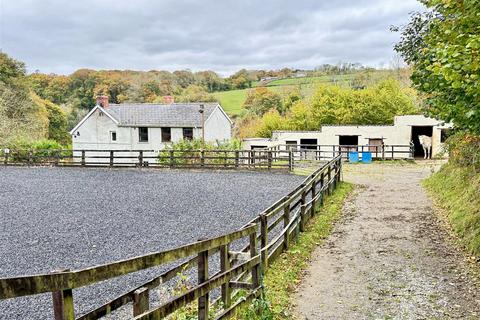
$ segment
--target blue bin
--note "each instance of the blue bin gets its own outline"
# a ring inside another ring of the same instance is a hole
[[[362,162],[365,163],[371,163],[372,161],[372,152],[363,152],[362,155]]]
[[[357,151],[350,151],[348,154],[348,158],[349,162],[353,163],[357,163],[359,160],[359,155]]]

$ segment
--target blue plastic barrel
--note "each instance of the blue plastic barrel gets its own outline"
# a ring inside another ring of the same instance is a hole
[[[349,162],[353,163],[357,163],[359,160],[359,155],[357,151],[350,151],[348,154],[348,158]]]
[[[372,152],[363,152],[362,155],[362,162],[365,163],[371,163],[372,161]]]

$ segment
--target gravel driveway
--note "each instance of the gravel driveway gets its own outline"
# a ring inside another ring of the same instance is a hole
[[[358,184],[357,193],[344,207],[344,221],[336,226],[333,233],[325,244],[315,251],[306,276],[295,297],[297,315],[302,319],[480,319],[480,282],[474,271],[454,245],[433,211],[431,202],[420,185],[421,180],[430,174],[432,167],[421,164],[398,165],[394,164],[374,164],[370,165],[345,165],[345,180]]]
[[[76,269],[123,259],[188,243],[203,237],[217,236],[239,228],[302,181],[303,177],[280,173],[192,171],[169,171],[126,169],[35,168],[10,168],[0,168],[0,204],[1,208],[0,243],[0,278],[27,274],[46,273],[61,268]],[[159,270],[151,270],[73,291],[78,315],[157,275]],[[0,301],[0,319],[52,319],[50,294]]]

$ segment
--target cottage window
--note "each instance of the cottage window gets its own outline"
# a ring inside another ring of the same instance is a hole
[[[148,128],[146,127],[139,127],[139,142],[148,142]]]
[[[171,142],[171,128],[167,127],[162,127],[161,130],[161,136],[162,142]]]
[[[193,128],[183,128],[183,139],[186,140],[193,140]]]
[[[117,140],[117,135],[115,131],[111,131],[110,133],[111,137],[111,140],[112,142]]]

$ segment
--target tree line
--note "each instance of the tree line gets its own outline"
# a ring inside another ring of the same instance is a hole
[[[230,76],[225,78],[213,71],[204,71],[194,72],[187,70],[181,70],[172,72],[166,71],[159,71],[101,70],[80,69],[68,76],[35,72],[27,77],[33,91],[39,96],[56,104],[68,103],[76,107],[88,109],[94,104],[94,97],[99,94],[107,94],[113,103],[133,102],[148,103],[161,102],[163,96],[170,95],[175,96],[177,101],[185,102],[208,101],[213,101],[213,92],[250,88],[254,87],[255,83],[265,78],[286,78],[294,76],[299,73],[304,76],[313,76],[329,74],[339,74],[352,72],[358,70],[369,69],[358,64],[343,63],[336,65],[322,65],[314,70],[304,71],[287,68],[276,70],[250,70],[242,69]]]
[[[12,144],[19,145],[26,145],[44,139],[50,139],[53,144],[68,144],[70,139],[67,130],[68,124],[67,114],[62,108],[48,100],[42,98],[31,90],[29,80],[26,72],[24,63],[13,59],[9,57],[4,53],[0,53],[0,146],[7,146]]]
[[[0,119],[2,123],[0,139],[3,145],[13,141],[19,146],[43,139],[49,139],[54,143],[65,145],[70,143],[68,132],[94,106],[96,95],[107,94],[112,103],[134,102],[139,103],[162,103],[164,95],[174,95],[176,102],[206,102],[217,101],[212,92],[231,89],[250,88],[241,114],[236,120],[236,136],[241,138],[249,136],[269,136],[275,129],[318,130],[322,124],[333,123],[380,124],[391,123],[395,115],[415,112],[415,93],[405,91],[405,85],[394,79],[377,86],[378,81],[367,81],[372,70],[356,64],[323,65],[301,76],[315,76],[332,74],[355,74],[347,88],[339,85],[318,85],[314,93],[305,94],[299,86],[286,86],[281,90],[272,90],[266,87],[256,86],[257,82],[267,77],[286,78],[295,76],[298,71],[286,68],[274,71],[254,70],[241,70],[229,77],[224,78],[212,71],[193,72],[186,70],[170,72],[166,71],[134,71],[104,70],[99,71],[84,69],[78,70],[70,75],[45,74],[37,72],[27,75],[24,64],[2,53],[0,75]],[[52,143],[43,141],[41,145]]]
[[[244,106],[246,113],[237,123],[237,134],[240,138],[253,137],[271,137],[274,130],[320,130],[322,125],[333,124],[372,125],[393,124],[394,116],[421,113],[420,106],[421,102],[415,90],[407,87],[403,87],[397,79],[389,78],[362,89],[328,84],[318,84],[311,96],[303,96],[300,91],[294,89],[285,93],[276,93],[263,88],[257,88],[249,94]]]

